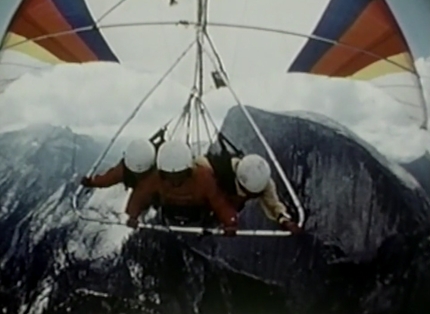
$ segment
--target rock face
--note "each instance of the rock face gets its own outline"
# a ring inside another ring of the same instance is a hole
[[[3,238],[18,241],[20,229],[25,229],[24,225],[28,225],[31,218],[44,203],[65,184],[69,184],[76,169],[88,169],[95,160],[98,147],[90,138],[83,136],[77,138],[70,129],[54,127],[47,125],[38,125],[20,131],[5,133],[0,135],[0,202],[2,210],[0,224]],[[0,254],[3,258],[11,252],[12,247],[10,241],[2,241],[0,245]],[[60,193],[55,201],[61,203],[67,196]]]
[[[69,198],[77,184],[70,182],[70,144],[79,142],[79,158],[88,161],[76,166],[76,172],[84,173],[103,148],[88,138],[78,137],[70,143],[70,130],[49,145],[33,151],[18,150],[5,159],[11,163],[1,171],[2,184],[0,230],[3,240],[0,250],[2,265],[0,272],[0,307],[4,313],[175,313],[295,313],[299,314],[352,313],[422,313],[430,310],[427,292],[430,287],[430,248],[428,242],[430,201],[415,179],[402,168],[390,163],[346,130],[318,116],[299,113],[280,115],[249,108],[295,188],[307,211],[306,233],[300,236],[284,238],[242,238],[192,237],[138,230],[127,237],[119,251],[109,251],[95,258],[86,257],[77,251],[95,251],[102,244],[113,240],[99,231],[101,226],[78,221],[70,209]],[[264,151],[239,109],[235,107],[229,112],[222,129],[234,143],[246,152],[256,152],[264,155]],[[241,216],[241,225],[246,228],[277,228],[272,222],[266,220],[256,202],[249,202]],[[1,152],[11,152],[15,146],[32,147],[34,139],[26,140],[29,133],[10,133],[6,142],[5,135],[0,135]],[[281,194],[288,200],[286,191],[275,176]],[[53,128],[49,133],[65,131]],[[18,160],[10,156],[26,156]]]
[[[430,197],[430,153],[426,152],[424,155],[412,161],[407,163],[403,163],[402,166],[412,174],[418,181]]]
[[[70,197],[77,187],[77,180],[72,179],[74,172],[83,174],[90,168],[104,147],[104,143],[100,143],[87,136],[74,134],[70,129],[44,125],[36,125],[22,130],[0,134],[0,232],[3,240],[0,244],[0,308],[8,309],[8,313],[18,313],[18,307],[26,305],[31,306],[39,302],[37,296],[45,287],[45,280],[50,281],[62,262],[57,260],[59,252],[67,251],[67,245],[73,238],[76,231],[80,231],[76,217],[69,211]],[[111,154],[102,166],[106,167],[116,160]]]
[[[344,291],[348,285],[353,284],[358,294],[366,276],[357,278],[357,271],[366,271],[368,280],[363,287],[362,294],[371,291],[376,295],[381,283],[376,280],[381,274],[375,269],[369,270],[377,266],[391,271],[392,283],[384,282],[389,287],[384,292],[393,297],[399,293],[395,279],[404,275],[406,264],[411,265],[413,260],[393,259],[389,256],[415,251],[428,233],[430,221],[430,203],[426,194],[414,178],[398,165],[390,162],[346,129],[323,117],[308,113],[275,114],[248,108],[298,194],[307,212],[306,230],[308,234],[298,238],[260,239],[239,238],[219,240],[218,256],[234,268],[262,279],[281,284],[288,283],[291,289],[290,293],[307,290],[309,295],[317,295],[319,291],[328,289],[320,283],[329,281],[334,272],[340,275],[338,288]],[[258,153],[268,158],[261,144],[240,109],[235,106],[228,114],[222,129],[225,135],[246,153]],[[242,216],[243,227],[263,229],[271,225],[263,216],[255,202],[246,206]],[[286,189],[282,186],[278,176],[276,180],[281,194],[287,199]],[[365,305],[355,304],[364,309]]]

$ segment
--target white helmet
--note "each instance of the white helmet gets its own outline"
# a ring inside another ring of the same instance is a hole
[[[251,154],[244,157],[238,164],[236,171],[236,177],[239,183],[248,191],[252,193],[261,193],[265,189],[269,182],[271,177],[271,170],[269,165],[265,159],[260,156],[256,154]]]
[[[156,153],[154,145],[147,139],[138,139],[132,141],[128,146],[124,154],[124,163],[127,168],[131,171],[137,173],[141,173],[146,171],[150,169],[154,165],[155,161],[155,157]]]
[[[162,144],[159,149],[157,159],[157,168],[162,171],[174,173],[183,171],[192,167],[193,162],[192,153],[189,147],[184,143],[180,141],[173,140]]]

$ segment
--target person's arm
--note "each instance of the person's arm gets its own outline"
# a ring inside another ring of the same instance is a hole
[[[152,183],[151,177],[143,180],[138,183],[131,193],[128,200],[125,211],[131,219],[137,219],[141,214],[144,210],[148,209],[151,204],[152,198],[155,192],[154,185],[150,184]]]
[[[104,188],[112,186],[122,182],[123,180],[124,173],[124,169],[122,164],[120,161],[120,163],[116,165],[116,166],[109,169],[109,170],[102,174],[93,176],[94,177],[89,178],[89,184],[91,187]]]
[[[280,201],[278,196],[276,187],[275,183],[272,178],[264,191],[262,196],[260,198],[260,203],[266,216],[270,219],[277,222],[280,216],[284,216],[290,218],[290,215],[288,214],[286,206]]]

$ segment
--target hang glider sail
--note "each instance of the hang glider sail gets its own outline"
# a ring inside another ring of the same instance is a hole
[[[2,23],[4,34],[2,45],[2,60],[0,70],[0,93],[10,83],[19,78],[24,74],[36,70],[42,70],[51,68],[51,66],[69,62],[80,63],[95,61],[110,61],[115,62],[119,61],[96,26],[96,22],[91,15],[85,0],[64,1],[60,0],[32,0],[18,1],[7,0],[5,4],[0,4],[0,10],[4,10]]]
[[[411,51],[399,25],[385,0],[331,0],[318,23],[304,46],[300,51],[288,69],[288,72],[299,72],[336,77],[341,77],[359,80],[370,81],[407,107],[410,115],[420,123],[422,128],[427,128],[428,120],[427,108],[419,75],[415,66]]]

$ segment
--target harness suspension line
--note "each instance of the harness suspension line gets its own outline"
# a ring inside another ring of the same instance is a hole
[[[221,135],[226,142],[227,140],[227,142],[232,149],[241,154],[243,153],[225,137],[219,129],[213,119],[207,106],[203,100],[202,99],[200,100],[201,110],[206,113],[205,114],[204,118],[207,125],[206,114],[207,116],[207,120],[208,118],[212,125],[212,128],[213,126],[215,132],[215,136],[217,135]]]
[[[197,97],[195,97],[194,102],[195,109],[196,115],[196,124],[197,142],[197,146],[198,154],[201,154],[200,138],[199,117],[200,99],[202,98],[203,92],[204,69],[203,68],[203,51],[204,37],[203,33],[206,27],[206,19],[207,5],[206,7],[207,0],[198,0],[198,14],[197,18],[198,22],[197,39],[197,61],[198,73],[197,82],[198,86],[197,91]],[[208,134],[209,139],[211,134]]]
[[[206,132],[208,135],[210,144],[214,143],[213,142],[211,134],[209,128],[208,122],[206,116],[206,114],[203,107],[201,103],[201,98],[199,101],[199,108],[201,116],[205,126]]]
[[[191,121],[192,115],[191,107],[193,99],[192,97],[191,97],[189,102],[186,107],[186,119],[187,117],[186,126],[186,142],[189,147],[191,147],[191,142],[190,138],[191,132]]]
[[[208,109],[206,104],[205,103],[201,98],[199,104],[200,105],[200,109],[211,123],[216,133],[219,133],[220,131],[217,126],[212,117]],[[205,120],[206,121],[207,123],[207,120]],[[206,119],[206,117],[204,118]]]
[[[187,109],[186,109],[188,105],[191,100],[191,94],[190,94],[188,99],[182,110],[182,111],[178,119],[178,120],[173,128],[173,130],[169,137],[170,140],[172,140],[178,128],[182,121],[183,123],[184,121],[187,113]]]

